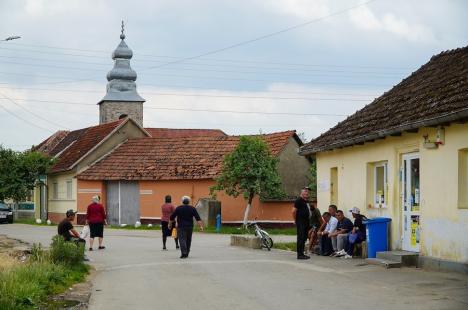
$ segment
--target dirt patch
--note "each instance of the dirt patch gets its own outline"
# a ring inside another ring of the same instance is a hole
[[[40,309],[58,309],[81,310],[88,309],[88,305],[92,290],[92,280],[95,275],[95,270],[91,268],[90,273],[87,277],[85,282],[75,284],[62,294],[51,296],[48,300]],[[0,235],[0,272],[11,268],[16,265],[21,264],[27,261],[31,253],[31,246],[23,241],[9,238],[5,235]]]
[[[17,264],[24,263],[27,259],[30,252],[30,247],[25,243],[19,240],[8,238],[4,235],[0,235],[0,271],[10,268]]]

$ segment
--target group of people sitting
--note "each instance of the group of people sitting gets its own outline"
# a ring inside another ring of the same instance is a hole
[[[354,253],[355,245],[360,243],[366,239],[366,228],[364,223],[366,216],[362,215],[359,208],[355,207],[349,210],[353,216],[354,222],[347,218],[342,210],[338,210],[337,205],[330,205],[327,212],[321,213],[319,209],[314,205],[309,203],[309,188],[306,187],[302,189],[300,197],[295,201],[293,213],[297,229],[297,259],[308,259],[311,257],[306,255],[306,251],[320,255],[337,257],[352,258]],[[308,238],[309,242],[307,248],[304,246]]]

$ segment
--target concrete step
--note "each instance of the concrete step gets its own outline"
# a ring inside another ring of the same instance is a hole
[[[416,266],[418,265],[418,261],[419,253],[404,251],[385,251],[381,252],[377,252],[376,254],[377,258],[383,259],[386,260],[395,261],[400,263],[404,266]]]
[[[394,261],[385,259],[377,258],[367,258],[366,261],[367,263],[384,267],[388,269],[391,268],[401,268],[402,265],[401,262]]]

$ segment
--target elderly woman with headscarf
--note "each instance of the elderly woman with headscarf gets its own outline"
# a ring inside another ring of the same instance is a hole
[[[197,211],[194,207],[190,205],[190,197],[186,196],[182,196],[182,205],[178,206],[175,210],[170,217],[170,227],[172,227],[175,219],[177,219],[177,234],[179,241],[181,252],[180,258],[184,259],[188,257],[190,252],[192,238],[193,226],[193,218],[195,218],[201,230],[203,230],[203,223]]]
[[[90,231],[90,244],[89,251],[93,250],[94,237],[99,237],[99,245],[98,249],[104,249],[106,248],[102,245],[103,241],[103,233],[104,225],[107,225],[106,214],[103,206],[100,202],[100,196],[97,195],[92,197],[92,202],[87,208],[86,220],[86,224],[89,225]]]

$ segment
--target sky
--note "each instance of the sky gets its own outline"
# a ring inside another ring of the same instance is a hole
[[[251,134],[275,132],[294,129],[307,141],[318,136],[390,89],[429,60],[433,54],[468,45],[468,1],[464,0],[240,0],[161,0],[157,1],[49,0],[0,0],[0,40],[17,34],[21,39],[0,42],[0,145],[17,150],[23,150],[37,144],[58,130],[73,130],[98,124],[98,102],[104,97],[107,83],[106,74],[113,67],[112,52],[120,42],[121,20],[125,23],[126,44],[133,50],[132,67],[138,73],[137,90],[144,99],[144,126],[170,128],[217,128],[229,134]]]

